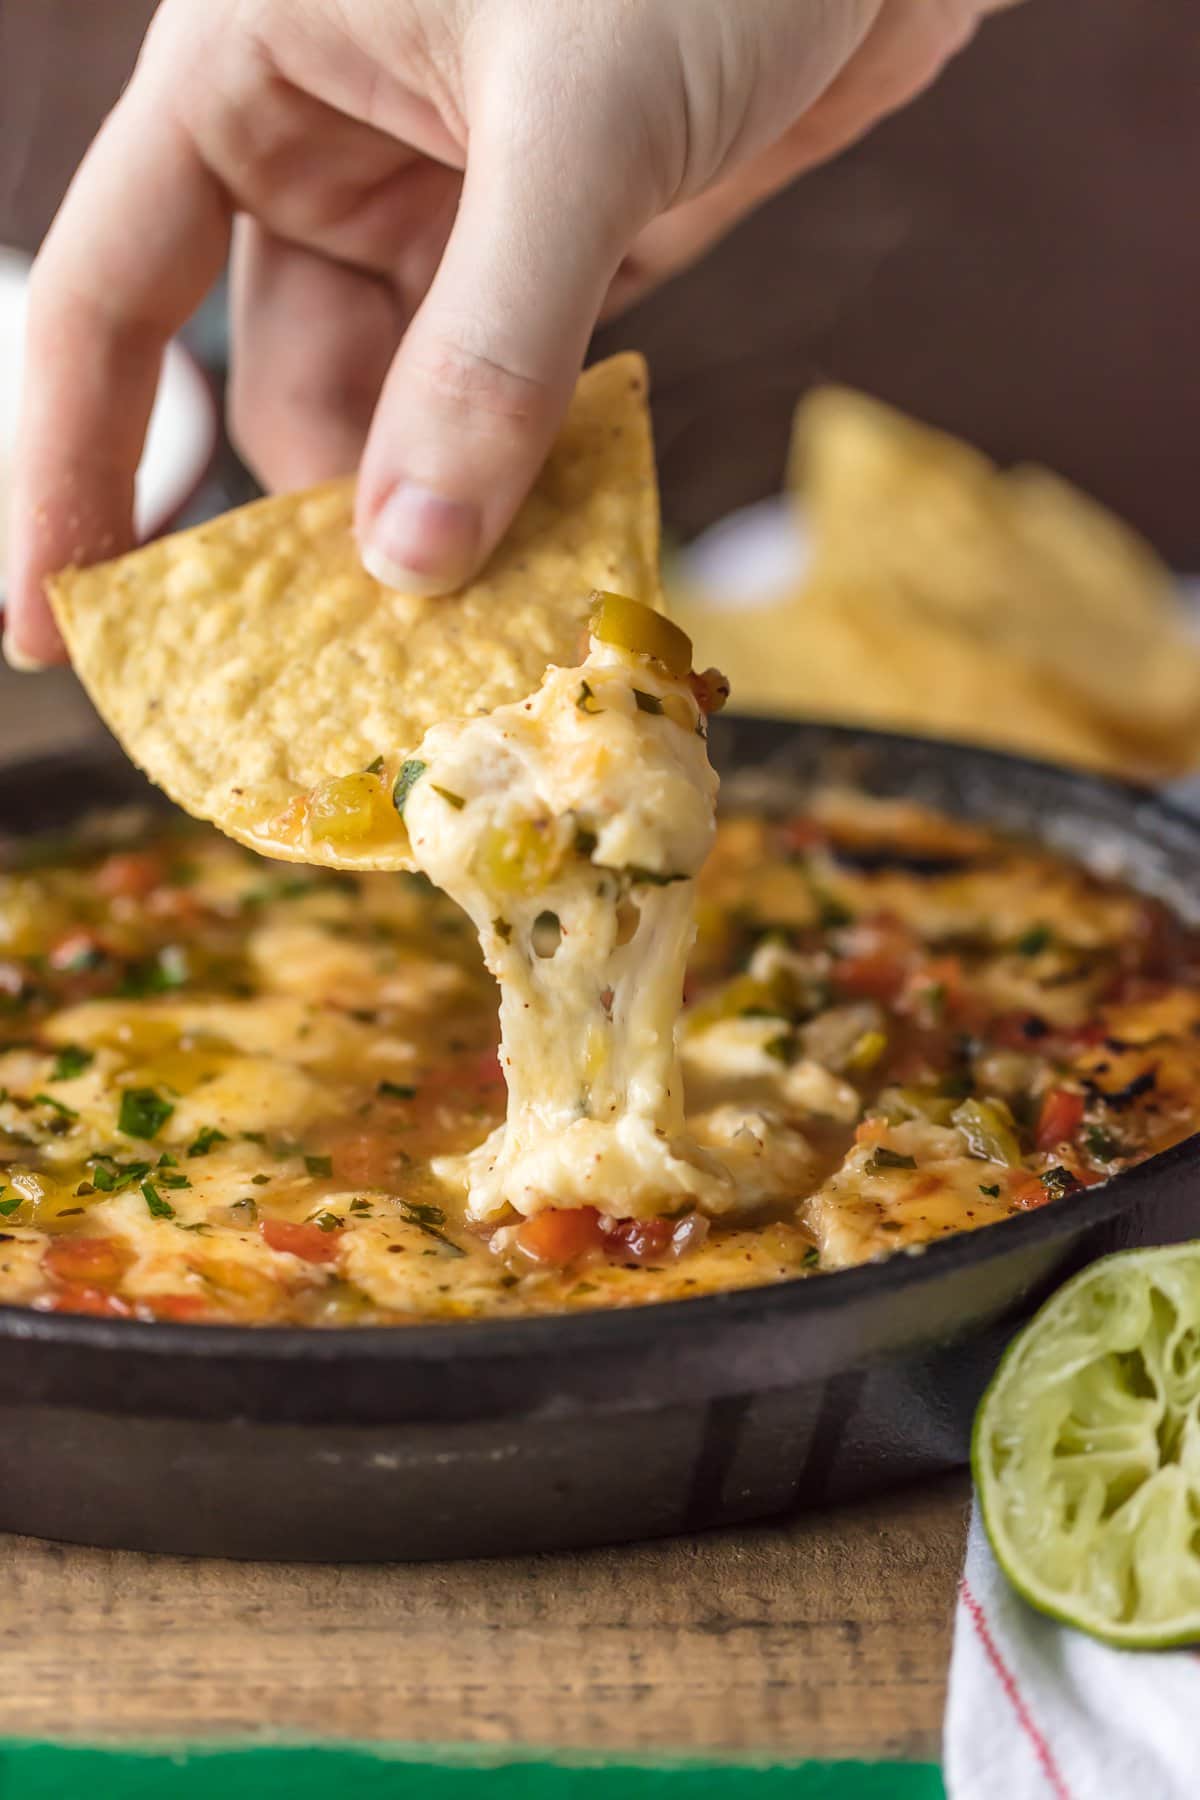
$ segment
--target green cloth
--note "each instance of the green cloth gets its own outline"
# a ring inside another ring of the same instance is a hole
[[[587,1757],[552,1759],[528,1751],[509,1754],[462,1750],[308,1747],[100,1749],[13,1741],[0,1746],[0,1800],[312,1800],[393,1800],[394,1795],[419,1800],[945,1800],[938,1769],[912,1763],[798,1762],[755,1765],[742,1762],[603,1760]]]

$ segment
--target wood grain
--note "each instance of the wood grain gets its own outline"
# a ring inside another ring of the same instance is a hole
[[[0,1539],[0,1733],[98,1739],[270,1735],[771,1754],[936,1756],[966,1496],[966,1479],[957,1477],[829,1514],[804,1516],[789,1524],[584,1554],[439,1565],[343,1567],[235,1564],[101,1552],[14,1538]]]

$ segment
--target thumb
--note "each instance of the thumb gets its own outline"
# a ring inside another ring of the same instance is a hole
[[[370,429],[359,478],[355,523],[365,567],[379,580],[402,591],[424,594],[450,593],[472,576],[505,531],[540,469],[568,405],[609,281],[640,218],[624,221],[619,208],[595,203],[594,183],[573,179],[546,132],[535,148],[519,153],[512,134],[501,145],[473,135],[458,214],[436,276],[391,365]]]

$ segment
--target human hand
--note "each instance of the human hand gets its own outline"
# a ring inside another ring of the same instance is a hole
[[[296,487],[360,466],[356,521],[365,565],[383,581],[412,592],[445,592],[467,580],[502,534],[531,484],[559,425],[596,321],[688,263],[763,196],[844,146],[928,83],[984,15],[1006,0],[524,0],[164,0],[131,82],[82,164],[34,267],[10,538],[6,653],[17,666],[37,666],[65,655],[41,590],[46,573],[118,553],[130,544],[133,485],[165,343],[205,295],[232,248],[231,433],[267,487]]]

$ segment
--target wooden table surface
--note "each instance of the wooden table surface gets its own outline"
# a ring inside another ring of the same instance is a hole
[[[937,1758],[951,1620],[966,1506],[967,1478],[956,1477],[829,1513],[804,1515],[788,1523],[595,1552],[452,1564],[351,1566],[224,1563],[89,1550],[18,1538],[0,1539],[0,1734],[130,1741],[274,1736],[688,1753]]]

